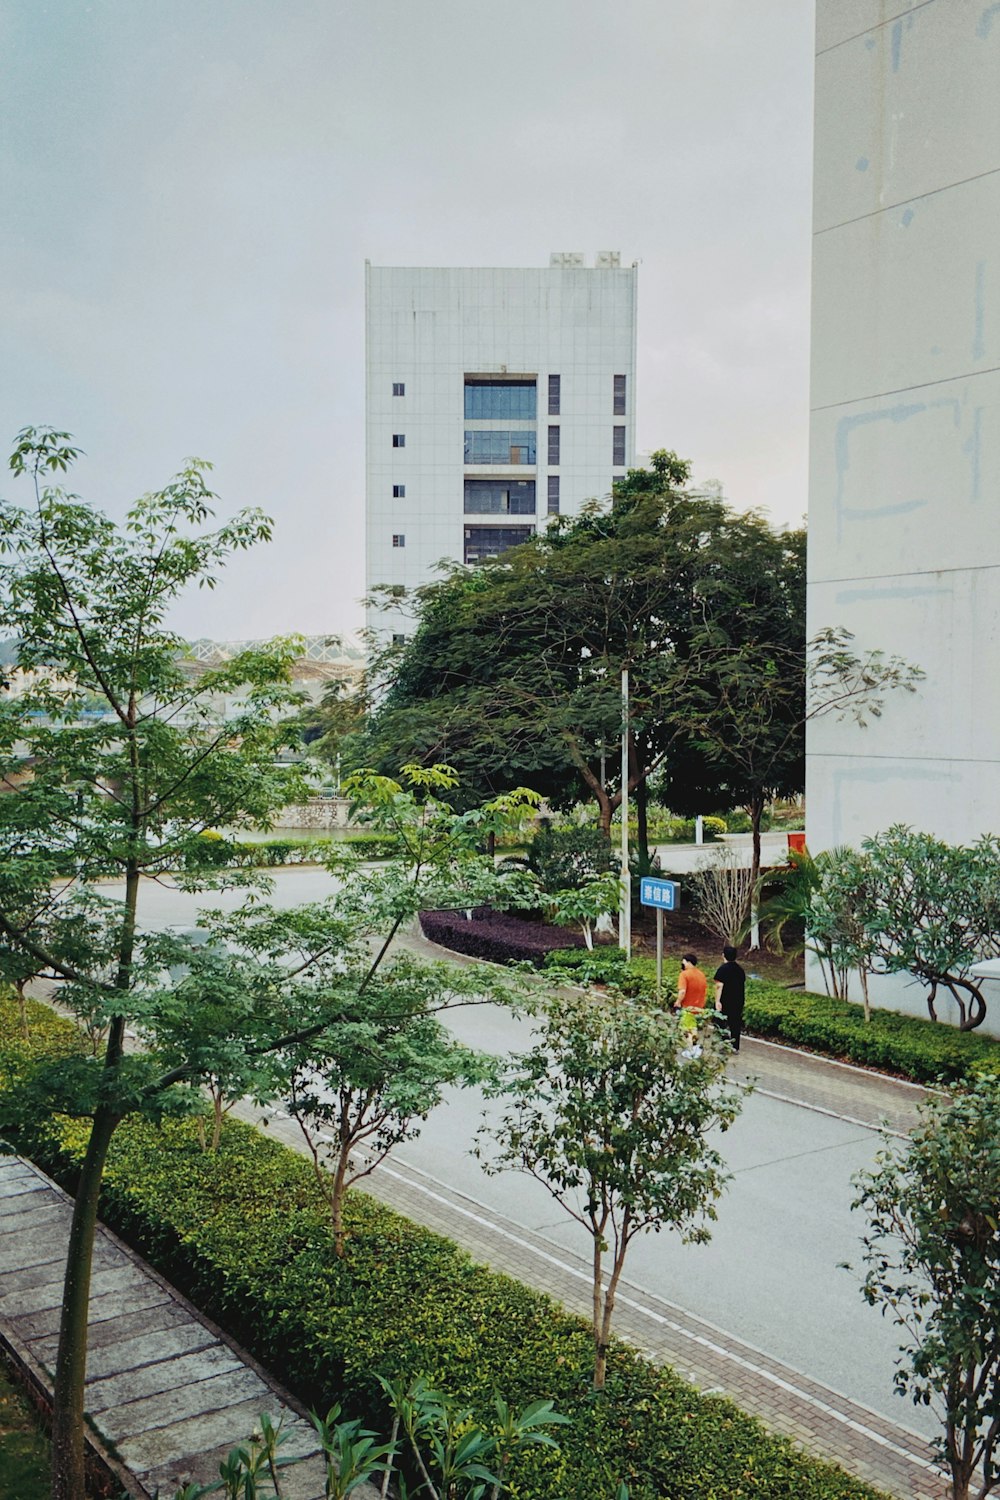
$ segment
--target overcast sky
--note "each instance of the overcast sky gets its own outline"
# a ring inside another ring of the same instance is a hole
[[[809,0],[88,0],[0,0],[0,443],[28,424],[50,423],[73,432],[86,452],[72,486],[115,515],[136,495],[163,484],[190,453],[214,461],[220,513],[259,504],[278,520],[274,544],[235,563],[216,592],[187,599],[174,622],[186,635],[223,637],[355,629],[363,583],[363,261],[385,265],[548,265],[549,251],[615,249],[639,263],[638,449],[671,447],[692,460],[696,478],[719,478],[734,505],[767,507],[775,521],[798,523],[805,510],[813,7]],[[14,499],[19,487],[0,477],[0,491]]]

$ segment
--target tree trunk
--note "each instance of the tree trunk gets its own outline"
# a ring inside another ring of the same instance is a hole
[[[88,1318],[93,1255],[99,1197],[108,1148],[120,1117],[103,1104],[96,1111],[80,1174],[69,1235],[53,1399],[52,1436],[52,1500],[80,1500],[84,1493],[84,1388],[88,1341]],[[123,925],[119,948],[116,986],[124,994],[130,988],[140,873],[135,859],[127,865]],[[104,1062],[104,1079],[112,1080],[124,1054],[125,1020],[117,1015],[110,1022]]]
[[[344,1200],[347,1189],[346,1182],[349,1169],[349,1159],[350,1145],[346,1142],[341,1145],[334,1177],[331,1205],[331,1215],[335,1254],[339,1259],[344,1256],[345,1230],[343,1215]]]
[[[593,1235],[592,1287],[592,1324],[595,1355],[593,1377],[593,1387],[595,1391],[604,1389],[606,1373],[606,1349],[601,1342],[602,1316],[602,1238],[597,1232]]]
[[[862,991],[864,1014],[866,1023],[870,1023],[871,1019],[871,1015],[867,969],[862,966],[859,970]]]
[[[84,1386],[88,1341],[88,1319],[93,1253],[100,1189],[108,1148],[119,1118],[105,1109],[97,1110],[80,1175],[70,1229],[53,1400],[52,1451],[52,1500],[80,1500],[85,1494],[84,1423]]]

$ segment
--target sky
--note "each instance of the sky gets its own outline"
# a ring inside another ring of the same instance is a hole
[[[276,518],[274,542],[233,562],[215,593],[193,592],[179,603],[173,625],[191,639],[350,632],[360,626],[364,565],[364,264],[547,266],[550,251],[620,249],[624,263],[639,261],[637,449],[672,448],[692,462],[695,479],[719,479],[735,507],[764,507],[777,524],[799,524],[806,508],[813,5],[802,0],[0,0],[0,442],[6,449],[22,426],[50,424],[73,433],[85,454],[72,473],[71,488],[116,517],[138,496],[165,484],[190,454],[212,461],[220,517],[254,504]],[[0,494],[28,499],[2,470]]]

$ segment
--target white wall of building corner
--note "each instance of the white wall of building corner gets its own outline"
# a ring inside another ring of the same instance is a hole
[[[862,731],[849,721],[816,720],[807,735],[807,837],[814,853],[903,822],[958,843],[1000,830],[1000,604],[1000,108],[1000,8],[957,0],[902,5],[898,0],[818,0],[808,631],[834,624],[851,628],[860,649],[879,648],[921,665],[927,676],[915,695],[892,694],[881,718]],[[900,980],[884,979],[872,990],[875,1000],[925,1015],[924,992]]]

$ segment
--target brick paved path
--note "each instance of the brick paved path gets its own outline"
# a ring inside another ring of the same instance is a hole
[[[291,1434],[281,1453],[299,1460],[281,1474],[285,1500],[323,1500],[326,1473],[314,1430],[298,1405],[255,1361],[219,1331],[110,1232],[99,1227],[92,1285],[86,1407],[103,1441],[115,1451],[126,1471],[118,1476],[136,1496],[169,1495],[189,1480],[205,1483],[217,1478],[219,1463],[233,1447],[247,1439],[264,1411]],[[0,1338],[43,1390],[50,1391],[56,1353],[63,1271],[71,1207],[65,1194],[28,1161],[0,1156]],[[375,1491],[369,1485],[356,1492],[360,1500],[375,1500]]]

